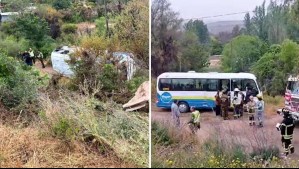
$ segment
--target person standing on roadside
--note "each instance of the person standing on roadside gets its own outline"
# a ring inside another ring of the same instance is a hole
[[[229,101],[229,97],[227,93],[229,93],[225,90],[224,90],[222,95],[221,96],[221,110],[222,118],[223,116],[224,120],[228,120],[229,119],[228,115],[228,111],[230,102]]]
[[[34,65],[35,63],[35,59],[34,50],[33,52],[32,48],[30,48],[29,51],[30,58],[32,59],[33,63]]]
[[[178,100],[173,100],[173,102],[171,106],[172,119],[174,124],[178,127],[180,127],[180,109],[179,111],[178,102],[179,104]]]
[[[26,65],[31,66],[33,66],[33,61],[31,57],[30,56],[29,52],[27,51],[26,50],[23,54],[23,59],[26,64]]]
[[[42,52],[40,51],[38,51],[37,59],[40,60],[41,64],[42,64],[42,68],[46,68],[45,67],[43,60],[44,57]]]
[[[220,91],[217,91],[217,94],[215,96],[216,112],[216,116],[221,116],[221,104]]]

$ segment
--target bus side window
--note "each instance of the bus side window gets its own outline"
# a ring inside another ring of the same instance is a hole
[[[207,91],[217,91],[218,89],[218,80],[214,79],[211,79],[206,82],[208,82],[207,85]]]
[[[195,84],[195,91],[205,91],[206,89],[207,84],[206,83],[206,79],[196,79],[195,82],[196,86]]]
[[[219,88],[217,88],[221,91],[228,90],[230,89],[230,80],[228,79],[221,79],[223,80],[219,80]]]
[[[171,89],[171,79],[160,79],[159,86],[159,90],[162,91],[170,91]]]
[[[242,87],[243,91],[245,91],[249,89],[252,89],[253,95],[254,97],[258,95],[259,94],[257,85],[254,80],[250,79],[243,79],[242,82]]]
[[[231,91],[234,91],[235,88],[240,88],[238,89],[242,90],[242,83],[241,79],[232,79],[232,87]]]

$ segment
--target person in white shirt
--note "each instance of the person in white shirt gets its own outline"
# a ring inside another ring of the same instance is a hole
[[[234,91],[233,101],[234,111],[234,118],[236,119],[241,117],[241,108],[242,98],[243,98],[241,94],[240,95],[240,90],[237,88],[235,88]]]

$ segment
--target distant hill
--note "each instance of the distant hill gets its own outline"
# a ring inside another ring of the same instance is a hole
[[[239,25],[241,29],[242,27],[243,29],[244,25],[243,21],[220,21],[216,22],[206,23],[208,28],[209,32],[214,35],[218,35],[221,32],[231,32],[236,25]]]

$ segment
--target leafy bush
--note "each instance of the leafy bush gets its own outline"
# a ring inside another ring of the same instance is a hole
[[[252,36],[242,35],[235,38],[229,43],[224,47],[223,52],[222,62],[222,66],[225,72],[247,72],[254,63],[259,60],[262,55],[264,54],[262,49],[263,47],[263,43],[258,37]]]
[[[135,93],[141,84],[147,80],[148,79],[144,76],[140,76],[142,77],[134,77],[132,80],[128,81],[127,82],[127,86],[128,90],[132,93]]]
[[[75,34],[77,30],[77,25],[75,24],[64,24],[63,26],[62,24],[62,29],[63,33],[68,34]]]
[[[105,64],[103,67],[101,72],[99,76],[99,79],[102,85],[102,89],[107,92],[112,92],[114,90],[118,90],[119,86],[120,83],[119,78],[120,77],[115,66],[111,64]]]
[[[58,10],[69,8],[72,4],[72,1],[70,0],[55,0],[53,3],[53,7]]]
[[[251,71],[256,75],[264,89],[270,96],[283,95],[284,93],[288,75],[292,74],[296,75],[298,71],[299,55],[299,49],[298,44],[290,40],[286,40],[280,45],[272,45],[268,51],[252,66]]]
[[[157,122],[153,122],[152,125],[152,145],[155,145],[160,144],[158,145],[168,146],[174,143],[174,142],[171,138],[169,134],[169,133],[168,129],[162,126],[158,123]]]
[[[25,109],[30,104],[34,104],[37,100],[38,92],[38,88],[42,85],[42,81],[39,80],[40,77],[38,72],[30,69],[12,58],[0,53],[0,71],[1,69],[0,78],[0,101],[8,108],[12,110],[19,111]]]
[[[23,39],[18,40],[14,37],[13,36],[9,36],[2,40],[0,40],[0,48],[2,48],[5,53],[9,56],[15,57],[20,53],[18,52],[23,52],[29,48],[29,42],[27,40]]]
[[[78,132],[78,130],[73,122],[69,119],[65,118],[60,118],[58,122],[54,124],[52,129],[53,131],[54,136],[64,140],[70,140],[74,139]]]
[[[106,22],[105,17],[101,17],[98,19],[96,19],[95,23],[96,21],[96,23],[98,34],[101,36],[105,36],[106,34],[106,29],[107,31],[106,26]]]

